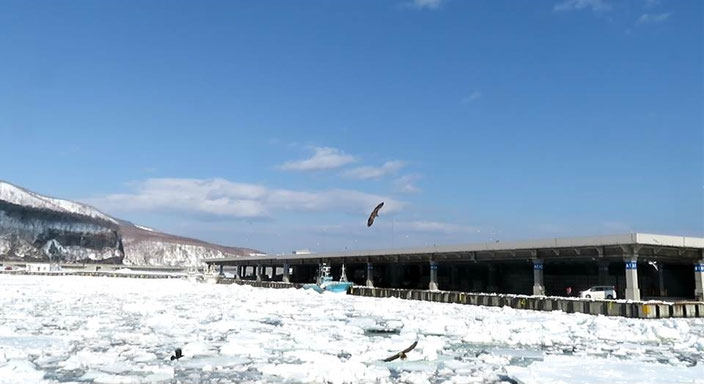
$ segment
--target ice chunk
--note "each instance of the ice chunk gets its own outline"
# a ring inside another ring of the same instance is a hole
[[[543,361],[534,363],[527,367],[507,366],[506,370],[511,376],[526,384],[537,383],[545,384],[556,383],[592,384],[649,383],[694,383],[704,377],[704,364],[689,368],[676,367],[656,363],[644,364],[634,361],[614,359],[600,359],[565,356],[547,356]]]
[[[0,384],[20,384],[25,383],[30,384],[42,382],[45,373],[37,369],[33,363],[27,360],[10,360],[0,367]]]

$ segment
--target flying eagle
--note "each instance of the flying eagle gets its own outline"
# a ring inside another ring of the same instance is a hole
[[[414,349],[417,345],[418,341],[416,340],[413,344],[404,350],[383,360],[383,362],[388,362],[393,361],[399,358],[404,361],[407,357],[407,353]]]
[[[175,348],[175,355],[173,355],[169,358],[173,361],[173,360],[177,360],[183,357],[181,348],[177,348],[176,350]]]
[[[369,228],[374,222],[374,219],[378,216],[379,210],[383,207],[384,203],[385,202],[382,202],[376,206],[371,213],[368,219],[368,220],[367,224]]]

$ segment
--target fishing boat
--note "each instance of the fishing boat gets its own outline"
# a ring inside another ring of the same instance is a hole
[[[303,285],[303,289],[312,289],[319,293],[322,293],[326,291],[336,293],[346,293],[353,284],[353,283],[347,281],[346,282],[344,264],[342,268],[342,276],[340,281],[334,281],[330,272],[330,266],[323,264],[320,269],[319,275],[316,284],[307,284]]]

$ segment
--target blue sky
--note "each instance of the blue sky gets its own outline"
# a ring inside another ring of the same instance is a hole
[[[91,203],[106,213],[172,233],[277,253],[305,247],[315,251],[487,241],[639,231],[704,236],[704,10],[702,1],[625,1],[591,0],[518,1],[403,0],[393,1],[0,1],[0,178],[41,193]],[[388,202],[375,226],[366,229],[366,213],[380,200]]]

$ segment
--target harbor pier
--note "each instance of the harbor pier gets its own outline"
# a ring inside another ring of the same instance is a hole
[[[446,291],[450,297],[461,297],[469,303],[497,300],[512,307],[516,297],[521,297],[529,306],[589,313],[625,313],[634,311],[614,300],[584,305],[574,297],[591,286],[614,286],[616,298],[637,302],[652,300],[671,303],[694,303],[661,308],[652,303],[638,309],[645,318],[661,311],[663,317],[700,315],[697,309],[704,301],[704,238],[635,233],[621,235],[547,239],[513,242],[497,242],[425,247],[301,254],[271,255],[206,259],[207,264],[233,271],[236,281],[275,282],[297,284],[314,283],[320,264],[331,265],[334,279],[340,279],[344,264],[347,280],[356,284],[351,293],[366,296],[411,298],[439,294],[442,302]],[[562,297],[567,303],[545,297]],[[687,309],[686,305],[694,305],[695,310]],[[447,299],[453,302],[460,299]]]

